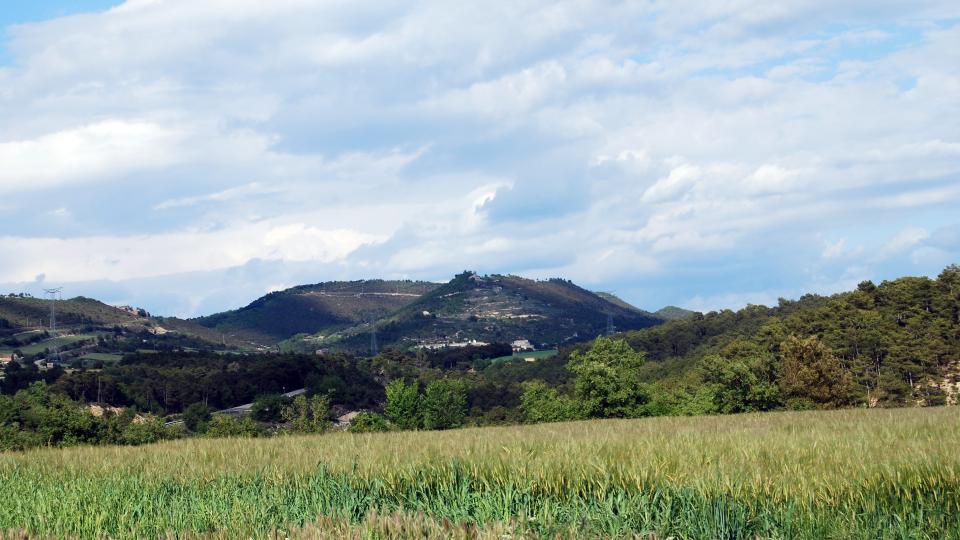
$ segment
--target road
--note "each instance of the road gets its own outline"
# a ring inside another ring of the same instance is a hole
[[[215,411],[211,414],[227,414],[237,416],[241,416],[250,412],[254,403],[249,403],[226,409]],[[302,388],[282,394],[285,397],[292,398],[306,393],[306,388]],[[169,422],[165,422],[164,426],[169,426],[180,425],[184,423],[182,419]]]

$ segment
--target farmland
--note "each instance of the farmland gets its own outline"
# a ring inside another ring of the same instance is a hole
[[[538,351],[518,352],[508,356],[503,356],[491,359],[491,362],[503,361],[517,359],[531,359],[540,360],[555,357],[558,353],[558,349],[549,349],[551,350]]]
[[[62,336],[51,339],[38,342],[30,345],[24,346],[19,349],[24,355],[33,355],[49,349],[66,347],[82,341],[95,340],[99,334],[79,334],[77,335],[70,335]]]
[[[662,538],[944,538],[960,536],[960,416],[955,407],[914,409],[765,413],[716,417],[601,420],[529,426],[466,429],[443,432],[348,433],[263,439],[181,440],[143,447],[85,447],[0,454],[0,530],[24,530],[39,536],[97,538],[157,537],[171,533],[234,537],[264,537],[272,532],[311,537],[388,534],[446,537],[460,535],[532,537],[582,535],[620,537],[643,533]]]

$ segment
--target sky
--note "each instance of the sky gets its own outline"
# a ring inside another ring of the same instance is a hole
[[[956,0],[727,2],[566,0],[555,1],[235,0],[11,1],[0,12],[0,291],[40,293],[43,287],[64,286],[64,296],[84,295],[165,315],[194,316],[241,306],[267,292],[305,283],[366,278],[445,280],[465,269],[540,278],[562,277],[652,310],[670,304],[705,311],[852,289],[860,280],[936,274],[960,258],[960,7]]]

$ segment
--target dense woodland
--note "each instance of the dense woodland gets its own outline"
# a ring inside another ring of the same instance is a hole
[[[320,432],[329,428],[334,417],[348,411],[363,411],[351,424],[350,430],[436,429],[504,423],[541,422],[588,418],[732,413],[788,409],[956,405],[960,365],[960,267],[950,266],[935,279],[909,277],[881,283],[862,282],[854,291],[826,297],[810,295],[772,307],[749,306],[741,310],[708,313],[646,329],[603,337],[562,350],[556,357],[529,362],[519,359],[490,362],[510,350],[506,345],[427,352],[389,349],[370,359],[346,355],[240,354],[175,350],[128,354],[120,362],[97,369],[39,371],[31,364],[11,363],[5,367],[0,399],[0,450],[43,445],[114,443],[135,444],[188,435],[263,435],[287,432]],[[253,401],[252,417],[239,420],[210,412]],[[80,405],[95,402],[122,408],[124,412],[96,417]],[[304,387],[307,394],[290,400],[279,394]],[[163,427],[164,419],[184,419],[184,425]]]

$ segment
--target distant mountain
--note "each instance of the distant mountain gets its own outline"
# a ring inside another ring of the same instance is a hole
[[[242,308],[199,318],[192,320],[200,325],[225,335],[259,344],[273,344],[299,334],[326,333],[347,328],[387,316],[408,305],[440,286],[436,283],[413,281],[363,280],[346,282],[330,282],[299,286],[268,294]]]
[[[486,342],[509,342],[519,339],[526,339],[541,347],[591,339],[608,331],[610,324],[617,331],[644,328],[662,323],[664,319],[614,302],[563,279],[540,281],[505,275],[482,276],[466,271],[451,281],[424,294],[420,298],[392,314],[375,321],[376,339],[379,346],[395,346],[403,348],[419,345],[437,345],[467,342],[471,340]],[[369,350],[373,326],[368,322],[307,341],[318,348],[338,348],[357,351]]]
[[[697,314],[697,312],[674,306],[667,306],[654,312],[654,315],[665,320],[683,320]]]
[[[652,313],[638,308],[627,302],[610,292],[596,292],[597,295],[611,302],[627,309],[633,310],[639,313],[665,320],[680,320],[685,319],[696,314],[697,312],[688,310],[674,306],[667,306]]]

